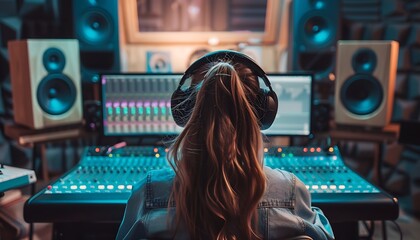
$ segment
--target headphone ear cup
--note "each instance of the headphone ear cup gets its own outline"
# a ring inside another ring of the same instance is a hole
[[[275,119],[277,113],[278,107],[278,101],[277,96],[275,92],[270,90],[260,89],[260,91],[258,95],[258,100],[259,106],[256,107],[258,116],[258,118],[260,121],[261,126],[260,127],[261,130],[265,130],[269,128],[271,126]]]
[[[184,127],[188,121],[195,104],[195,96],[191,96],[193,90],[192,88],[188,88],[184,90],[180,89],[182,88],[177,88],[172,95],[171,100],[171,110],[172,116],[176,124],[181,127]]]

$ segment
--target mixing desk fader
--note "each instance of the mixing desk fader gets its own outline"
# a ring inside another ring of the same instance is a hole
[[[107,153],[100,147],[86,149],[84,156],[76,168],[53,184],[47,187],[44,194],[93,194],[92,198],[98,200],[110,194],[115,194],[115,198],[118,199],[120,194],[125,200],[125,195],[130,193],[134,185],[150,170],[170,167],[166,160],[166,153],[164,148],[158,147],[145,147],[139,148],[131,147],[127,147],[121,150],[119,149],[112,151],[112,153]]]
[[[289,147],[285,148],[279,147],[269,149],[265,149],[265,164],[271,168],[285,170],[294,173],[299,179],[303,181],[308,189],[312,194],[319,193],[379,193],[380,190],[351,170],[345,165],[337,149],[331,147],[324,151],[319,147]]]
[[[160,147],[137,146],[117,149],[108,154],[103,147],[92,147],[86,148],[80,162],[71,170],[56,181],[32,197],[25,203],[24,215],[26,222],[93,222],[97,221],[118,222],[122,220],[127,201],[133,188],[148,171],[154,169],[170,168],[166,159],[167,149]],[[313,147],[273,147],[264,149],[264,164],[269,167],[289,171],[293,173],[302,180],[311,193],[312,204],[321,208],[332,222],[342,221],[388,219],[397,219],[399,210],[397,200],[370,183],[346,166],[337,147],[332,147],[326,150]]]

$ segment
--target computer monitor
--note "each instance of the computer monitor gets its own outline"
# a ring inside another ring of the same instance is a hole
[[[276,93],[278,98],[278,111],[275,119],[272,125],[269,129],[262,131],[266,136],[307,136],[311,134],[311,118],[313,83],[313,75],[308,73],[292,73],[288,74],[269,74],[267,75],[273,89]]]
[[[149,135],[158,136],[176,135],[180,133],[183,128],[176,125],[171,115],[170,102],[171,96],[173,92],[177,87],[182,74],[178,73],[163,74],[149,73],[118,73],[114,74],[101,74],[101,85],[103,124],[103,132],[104,136],[145,136]],[[307,135],[311,133],[312,76],[309,74],[269,74],[268,77],[271,83],[273,89],[277,94],[279,101],[279,108],[275,121],[271,127],[263,132],[266,136],[284,136]]]
[[[171,114],[170,103],[171,96],[173,92],[177,87],[182,74],[136,74],[119,73],[117,74],[101,74],[101,86],[103,121],[103,132],[104,136],[117,136],[158,135],[176,135],[183,131],[181,127],[177,126],[173,119]]]

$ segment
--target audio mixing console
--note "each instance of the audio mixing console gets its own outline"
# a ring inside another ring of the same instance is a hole
[[[27,222],[60,222],[83,221],[121,221],[127,200],[134,185],[144,176],[147,171],[154,169],[169,168],[166,158],[167,149],[160,147],[126,147],[107,153],[105,147],[90,147],[85,149],[82,159],[73,169],[56,181],[35,195],[25,204],[24,215]],[[334,146],[328,149],[299,147],[274,147],[265,149],[264,164],[269,167],[292,172],[304,182],[312,196],[312,204],[321,207],[332,221],[372,220],[379,219],[395,219],[398,215],[398,204],[396,200],[364,179],[345,165],[338,149]]]

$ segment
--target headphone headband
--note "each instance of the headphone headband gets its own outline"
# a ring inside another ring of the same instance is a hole
[[[185,90],[180,89],[188,78],[196,72],[199,68],[208,63],[224,61],[231,61],[235,63],[241,63],[250,69],[257,76],[263,79],[264,82],[268,89],[269,90],[260,88],[256,95],[257,98],[255,103],[253,103],[256,114],[260,122],[260,128],[264,130],[270,127],[274,120],[277,112],[278,102],[276,93],[272,89],[270,81],[262,68],[253,60],[245,54],[231,50],[221,50],[206,54],[194,62],[185,72],[171,98],[171,109],[172,115],[177,125],[184,127],[190,117],[191,109],[194,109],[195,97],[190,95],[195,89],[190,87]]]
[[[238,62],[243,64],[249,67],[253,73],[262,78],[266,86],[271,90],[272,90],[270,81],[268,79],[264,70],[251,58],[245,54],[237,51],[231,50],[219,50],[217,51],[211,52],[204,55],[198,59],[188,67],[184,74],[179,83],[179,87],[181,87],[189,76],[190,76],[199,68],[205,64],[212,62],[217,62],[223,60],[231,60],[234,62]]]

